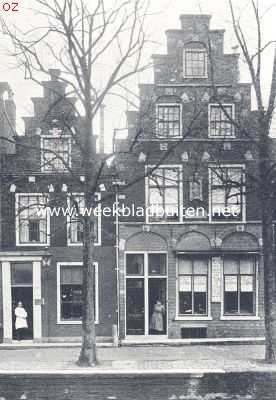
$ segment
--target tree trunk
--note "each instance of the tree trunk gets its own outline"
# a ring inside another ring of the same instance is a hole
[[[94,250],[94,229],[89,217],[85,217],[84,224],[84,238],[83,261],[83,305],[82,328],[83,331],[81,352],[78,361],[78,365],[86,367],[94,366],[98,364],[96,353],[96,343],[95,320],[95,302],[94,300],[95,276],[93,260]]]

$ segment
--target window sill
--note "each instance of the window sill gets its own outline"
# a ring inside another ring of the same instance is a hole
[[[230,315],[228,316],[222,316],[221,315],[220,320],[240,321],[246,320],[249,321],[257,321],[262,319],[258,316],[251,315],[253,316],[245,315]]]
[[[42,247],[48,246],[46,247],[50,246],[50,243],[40,243],[34,242],[31,242],[27,243],[16,243],[16,247],[39,247],[44,246]]]
[[[68,241],[67,246],[70,247],[83,247],[83,243],[69,243]],[[101,246],[101,243],[97,242],[98,243],[94,243],[94,246]]]
[[[189,315],[191,316],[181,316],[175,317],[173,321],[197,321],[195,320],[204,321],[211,321],[213,318],[210,316],[201,316],[193,315],[195,316]]]

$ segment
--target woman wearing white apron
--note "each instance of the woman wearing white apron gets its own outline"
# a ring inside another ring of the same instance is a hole
[[[16,319],[15,320],[15,324],[16,336],[18,341],[22,340],[24,337],[24,330],[28,328],[27,317],[27,313],[24,307],[23,308],[23,303],[20,301],[19,301],[16,308],[15,309],[15,315]]]

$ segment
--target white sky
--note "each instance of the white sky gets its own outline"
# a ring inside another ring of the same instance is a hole
[[[147,31],[150,38],[156,44],[152,44],[146,49],[145,56],[145,60],[149,59],[151,53],[159,53],[165,52],[166,44],[165,30],[180,28],[179,15],[187,13],[207,13],[212,15],[211,24],[211,28],[216,29],[222,28],[226,29],[225,38],[226,39],[225,48],[225,52],[231,52],[231,48],[236,42],[231,25],[231,18],[228,4],[228,0],[150,0],[150,14],[147,21]],[[41,88],[34,85],[32,82],[24,80],[24,72],[20,70],[12,68],[10,61],[5,55],[5,47],[8,43],[0,42],[0,65],[1,81],[8,81],[14,91],[18,117],[20,122],[20,117],[25,116],[32,115],[32,104],[30,100],[31,96],[37,96],[41,95]],[[259,5],[262,11],[263,17],[262,25],[264,42],[276,39],[275,23],[276,19],[276,0],[259,0]],[[250,46],[254,46],[254,42],[256,29],[250,5],[251,0],[233,0],[233,4],[236,10],[236,14],[241,16],[241,22],[249,41]],[[112,135],[108,131],[120,126],[124,123],[124,113],[126,109],[126,102],[117,100],[115,101],[109,101],[106,108],[107,111],[106,132],[107,137]],[[37,19],[30,10],[33,0],[19,0],[19,12],[15,13],[9,15],[9,20],[20,28],[27,26],[30,20],[34,26]],[[272,46],[270,50],[266,52],[265,59],[263,66],[263,82],[265,93],[269,87],[273,52]],[[249,77],[241,59],[241,81],[249,81]],[[151,74],[147,74],[137,77],[136,82],[150,82],[152,78]],[[19,129],[22,129],[22,124],[19,123]],[[114,0],[107,0],[108,4]],[[94,0],[86,0],[89,3]]]

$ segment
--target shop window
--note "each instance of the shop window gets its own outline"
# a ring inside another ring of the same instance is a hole
[[[255,314],[256,296],[256,263],[254,257],[242,257],[224,257],[224,315],[250,315]]]
[[[178,309],[179,315],[208,315],[208,260],[202,258],[190,257],[184,257],[180,256],[178,260]]]
[[[82,265],[77,264],[73,264],[59,263],[58,275],[59,273],[58,280],[59,305],[58,314],[59,316],[58,321],[59,323],[68,322],[81,322],[82,316]],[[94,263],[94,271],[95,275],[94,280],[95,284],[94,289],[94,306],[95,320],[97,323],[98,317],[98,274],[97,265],[98,264]]]

